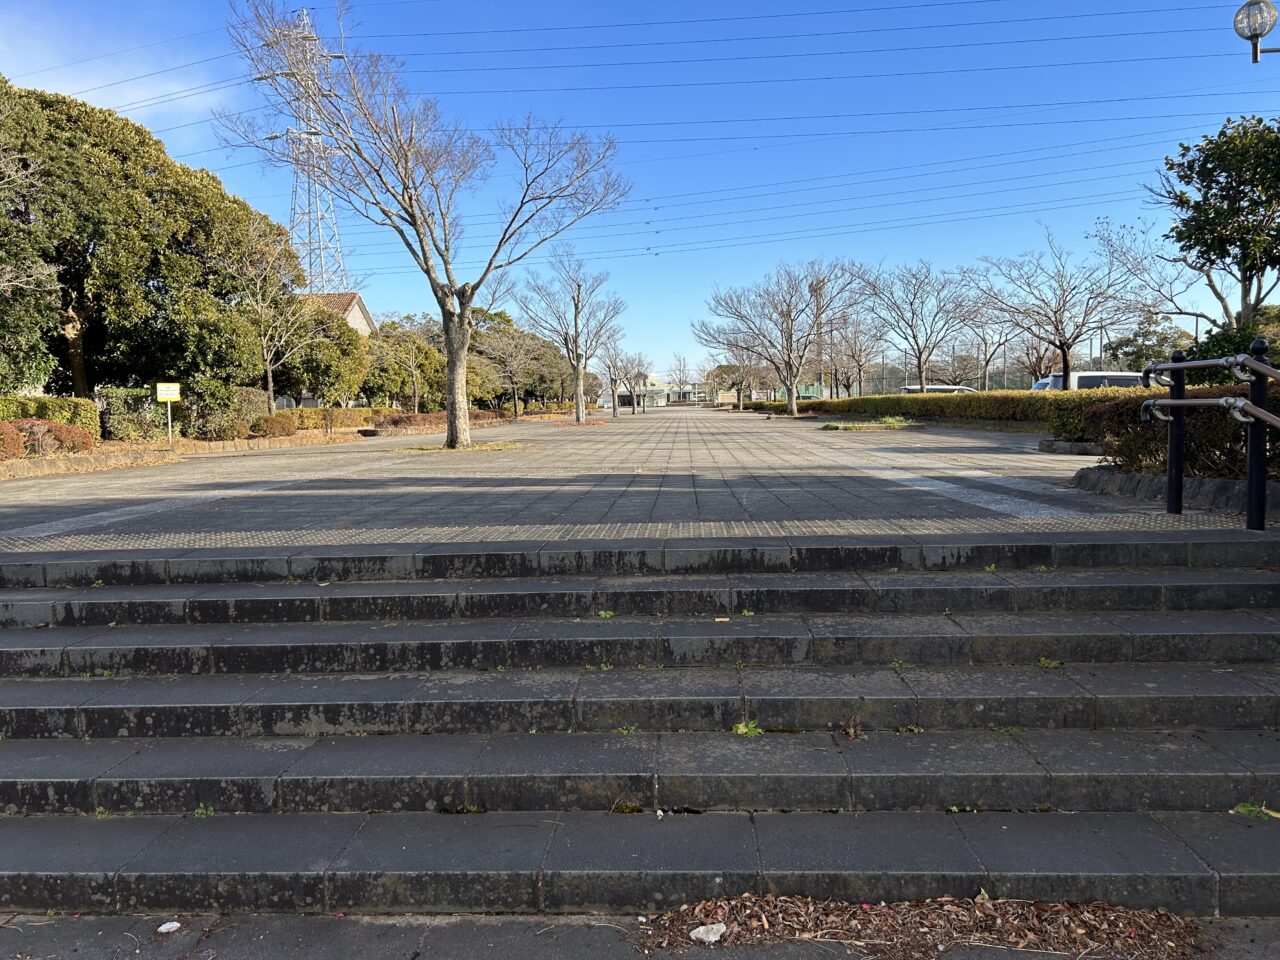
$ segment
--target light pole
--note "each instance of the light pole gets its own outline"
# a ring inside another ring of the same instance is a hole
[[[1262,53],[1279,53],[1280,48],[1264,48],[1260,46],[1260,41],[1275,28],[1280,17],[1272,0],[1248,0],[1235,14],[1234,25],[1236,33],[1243,39],[1251,43],[1253,64],[1259,63]]]

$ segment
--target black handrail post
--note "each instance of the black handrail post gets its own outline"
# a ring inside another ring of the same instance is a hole
[[[1174,407],[1171,411],[1171,417],[1168,428],[1168,455],[1166,493],[1166,509],[1168,514],[1183,514],[1186,423],[1186,414],[1184,408]],[[1169,399],[1182,401],[1186,396],[1186,375],[1184,370],[1175,370],[1170,373]],[[1176,364],[1186,362],[1185,351],[1175,350],[1171,356],[1171,361]]]
[[[1247,425],[1247,526],[1248,530],[1263,531],[1266,525],[1267,487],[1267,424],[1254,417]],[[1262,410],[1268,409],[1268,395],[1269,377],[1255,371],[1251,380],[1249,394],[1250,402]],[[1250,352],[1254,359],[1262,363],[1268,363],[1269,343],[1260,337],[1251,343]]]

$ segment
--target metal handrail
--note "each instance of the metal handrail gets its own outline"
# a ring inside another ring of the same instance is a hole
[[[1280,417],[1258,407],[1242,397],[1224,397],[1220,398],[1175,400],[1171,399],[1149,400],[1143,404],[1142,413],[1143,422],[1150,422],[1154,419],[1172,423],[1174,417],[1160,412],[1166,409],[1204,408],[1220,407],[1227,410],[1236,419],[1243,423],[1249,423],[1258,419],[1275,428],[1280,429]]]
[[[1148,365],[1142,372],[1143,386],[1150,388],[1153,378],[1158,385],[1169,387],[1173,386],[1173,381],[1163,374],[1180,371],[1186,371],[1228,369],[1238,381],[1247,383],[1255,380],[1253,373],[1260,374],[1280,383],[1280,369],[1275,368],[1248,354],[1240,354],[1235,356],[1191,361],[1176,361],[1168,363]]]
[[[1142,422],[1157,420],[1169,423],[1166,509],[1169,514],[1182,514],[1185,456],[1185,410],[1196,408],[1220,408],[1247,425],[1247,466],[1246,499],[1247,528],[1251,530],[1265,530],[1267,473],[1267,427],[1280,429],[1280,418],[1268,410],[1268,387],[1271,380],[1280,381],[1280,371],[1268,363],[1269,344],[1260,338],[1253,341],[1249,353],[1222,358],[1187,361],[1182,351],[1174,351],[1169,363],[1147,365],[1142,374],[1143,384],[1149,388],[1152,380],[1169,388],[1169,399],[1147,400],[1142,407]],[[1249,397],[1186,399],[1186,373],[1193,370],[1227,369],[1240,382],[1249,384]]]

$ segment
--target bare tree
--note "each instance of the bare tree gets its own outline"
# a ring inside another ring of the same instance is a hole
[[[1017,335],[1017,328],[1000,313],[978,309],[965,325],[965,339],[970,353],[978,364],[978,380],[980,389],[986,391],[990,389],[990,370],[998,356]]]
[[[703,347],[745,353],[774,370],[787,395],[788,414],[797,415],[798,384],[814,358],[828,310],[846,310],[856,287],[856,275],[846,264],[813,262],[801,268],[783,265],[756,286],[714,291],[707,308],[720,322],[703,320],[693,323],[694,336]]]
[[[1153,235],[1150,225],[1116,226],[1105,220],[1099,223],[1094,236],[1105,254],[1119,265],[1130,282],[1131,313],[1136,316],[1148,311],[1171,317],[1183,317],[1219,329],[1231,329],[1241,322],[1243,326],[1265,305],[1280,283],[1280,273],[1240,271],[1229,264],[1199,265],[1170,242]],[[1206,288],[1214,307],[1208,308],[1202,305]]]
[[[885,327],[860,308],[856,308],[842,314],[834,319],[829,340],[834,396],[838,386],[843,386],[848,396],[863,395],[867,368],[883,349],[886,337]]]
[[[253,330],[264,368],[268,416],[275,412],[274,378],[276,371],[310,346],[327,338],[329,331],[325,313],[315,301],[296,293],[304,278],[296,255],[284,230],[262,217],[255,217],[249,224],[245,242],[220,258],[222,269],[235,280],[235,289],[228,304],[245,316]]]
[[[932,264],[922,260],[917,263],[889,269],[862,268],[861,274],[864,309],[896,338],[914,363],[918,384],[923,388],[928,385],[930,364],[937,350],[956,335],[973,316],[974,305],[961,278],[935,269]]]
[[[1030,377],[1033,383],[1051,375],[1053,368],[1053,348],[1047,344],[1034,338],[1026,337],[1016,344],[1015,364]]]
[[[645,394],[652,371],[652,361],[645,354],[638,352],[629,353],[624,357],[622,369],[622,378],[630,393],[632,410],[633,415],[639,412],[647,412],[645,401]]]
[[[677,402],[682,402],[684,387],[690,384],[691,373],[687,357],[677,353],[673,355],[672,365],[668,372],[669,377],[675,386]]]
[[[219,124],[228,143],[257,146],[269,163],[293,165],[357,215],[394,233],[427,279],[440,314],[447,364],[447,447],[470,445],[466,367],[474,321],[472,309],[483,286],[495,275],[515,265],[589,215],[617,205],[629,188],[610,168],[617,147],[611,138],[599,140],[530,118],[494,127],[491,143],[441,115],[438,101],[409,92],[402,79],[403,61],[350,44],[340,10],[333,49],[301,27],[287,0],[244,0],[234,13],[230,33],[266,100],[268,110],[221,114]],[[460,200],[493,179],[500,154],[515,174],[515,192],[501,204],[494,237],[469,258],[478,264],[468,281],[460,276],[465,225]],[[297,123],[303,117],[306,126],[281,133],[278,122]]]
[[[540,369],[549,346],[545,340],[509,324],[477,336],[475,342],[476,350],[490,360],[512,395],[513,418],[520,419],[520,392]]]
[[[587,366],[605,343],[619,335],[617,320],[626,307],[620,297],[605,294],[603,288],[609,274],[588,272],[582,260],[574,258],[568,249],[560,249],[553,260],[550,278],[533,275],[515,298],[525,320],[535,331],[559,344],[573,370],[575,421],[581,423],[585,418],[584,380]]]
[[[1046,230],[1047,249],[1009,258],[982,257],[983,268],[968,273],[973,289],[985,309],[1003,318],[1018,330],[1052,347],[1060,356],[1064,389],[1070,389],[1071,353],[1076,346],[1106,327],[1128,321],[1133,301],[1128,274],[1113,257],[1104,256],[1078,263]]]
[[[622,349],[620,339],[617,335],[604,342],[600,350],[600,363],[604,372],[611,398],[611,404],[612,416],[616,418],[619,414],[619,393],[625,379],[627,355]]]

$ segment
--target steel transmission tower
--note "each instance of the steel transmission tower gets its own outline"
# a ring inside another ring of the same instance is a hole
[[[292,241],[306,275],[307,291],[315,293],[337,292],[351,289],[344,262],[334,201],[321,173],[327,165],[329,148],[316,128],[314,97],[329,95],[327,89],[301,90],[303,84],[325,85],[329,62],[343,56],[325,51],[308,12],[304,8],[299,13],[287,42],[289,49],[298,51],[298,62],[289,79],[299,88],[291,107],[295,123],[289,130],[272,138],[286,137],[292,159],[293,177],[290,229]]]

